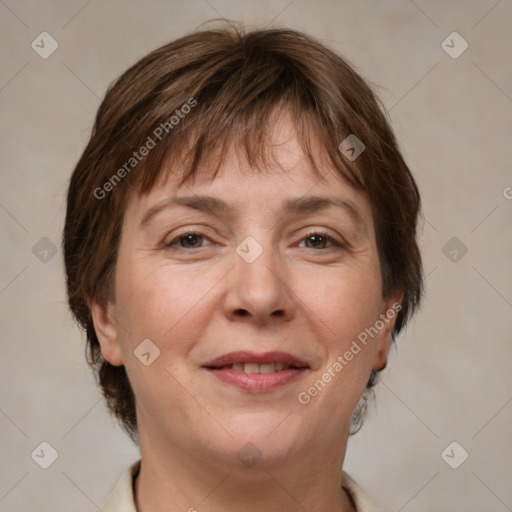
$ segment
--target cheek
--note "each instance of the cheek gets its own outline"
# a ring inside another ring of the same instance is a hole
[[[174,406],[185,418],[194,408],[194,403],[184,399],[182,385],[191,390],[192,386],[189,380],[192,376],[187,361],[187,357],[208,326],[208,293],[218,280],[209,275],[203,275],[193,271],[176,271],[156,262],[137,267],[136,263],[119,265],[118,277],[119,290],[116,312],[119,321],[124,327],[119,330],[121,347],[128,376],[138,398],[138,405],[144,414],[165,407]],[[134,356],[134,351],[145,338],[151,340],[160,351],[158,357],[148,367]]]
[[[174,269],[162,262],[154,261],[138,266],[135,261],[129,265],[125,263],[119,267],[117,281],[119,288],[117,311],[120,321],[124,321],[133,344],[147,338],[151,339],[161,348],[174,353],[187,351],[188,346],[187,340],[193,340],[203,328],[203,324],[208,321],[204,310],[208,294],[218,280],[209,274],[202,274],[193,269],[182,271]]]
[[[325,364],[315,376],[327,384],[315,400],[327,407],[334,407],[341,417],[356,406],[360,396],[365,388],[372,368],[375,344],[373,340],[365,344],[358,337],[364,334],[365,329],[373,325],[378,318],[381,302],[380,273],[368,266],[364,273],[359,269],[345,269],[322,281],[316,280],[316,291],[313,295],[307,286],[308,280],[304,278],[302,282],[302,293],[309,310],[313,312],[309,317],[317,336],[323,346]],[[316,393],[316,389],[311,389],[312,393]]]
[[[341,348],[353,339],[368,326],[373,324],[378,317],[382,298],[381,296],[380,275],[371,268],[367,268],[364,272],[357,269],[346,268],[325,278],[320,282],[316,280],[316,287],[311,286],[311,279],[303,278],[301,296],[310,308],[323,323],[331,334],[330,339],[334,338],[333,343]],[[311,289],[316,289],[316,293],[312,293]]]

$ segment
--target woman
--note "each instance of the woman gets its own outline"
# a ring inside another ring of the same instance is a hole
[[[140,448],[141,460],[127,470],[102,510],[106,512],[254,510],[277,511],[376,511],[359,486],[342,470],[348,436],[362,425],[367,397],[386,363],[391,343],[419,305],[422,292],[422,264],[415,236],[421,198],[376,96],[348,63],[312,38],[293,30],[255,30],[223,28],[192,33],[150,53],[125,72],[109,90],[98,112],[92,136],[71,177],[63,239],[70,309],[86,331],[91,362],[110,408]]]

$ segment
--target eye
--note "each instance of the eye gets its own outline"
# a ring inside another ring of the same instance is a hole
[[[199,232],[193,231],[180,234],[167,243],[165,243],[165,247],[169,248],[184,249],[198,249],[205,246],[202,242],[209,239],[208,237]],[[314,231],[307,234],[302,240],[306,242],[306,248],[311,249],[325,249],[340,248],[344,247],[344,244],[339,242],[330,236],[326,232],[320,231]]]
[[[195,249],[199,248],[203,246],[201,242],[209,239],[202,234],[198,232],[188,232],[180,235],[175,238],[169,242],[164,244],[167,247],[172,247],[178,244],[177,249]]]
[[[345,245],[330,237],[327,233],[320,231],[315,231],[307,234],[302,240],[306,240],[306,248],[319,249],[329,249],[333,247],[342,247]],[[308,248],[307,243],[309,240],[311,244]],[[329,247],[325,247],[329,243],[332,245]]]

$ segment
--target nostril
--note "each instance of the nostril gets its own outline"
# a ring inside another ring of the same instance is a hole
[[[242,315],[240,316],[245,316],[249,313],[247,311],[243,309],[240,309],[236,311],[236,313]]]

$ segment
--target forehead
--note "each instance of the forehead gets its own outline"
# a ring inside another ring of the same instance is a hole
[[[303,213],[313,212],[322,201],[339,202],[349,206],[347,212],[355,217],[359,216],[367,227],[373,227],[371,208],[365,195],[353,187],[329,161],[320,140],[313,134],[309,134],[312,154],[317,169],[315,169],[305,154],[290,116],[284,112],[269,129],[268,145],[262,149],[265,153],[256,165],[249,163],[243,144],[238,141],[230,141],[229,148],[221,157],[220,165],[217,169],[219,155],[213,152],[204,159],[193,175],[183,182],[183,169],[178,158],[173,154],[165,161],[160,177],[147,193],[132,195],[128,203],[129,212],[142,220],[149,210],[164,201],[182,198],[192,199],[196,196],[216,197],[221,201],[202,201],[203,208],[232,213],[260,214],[264,210],[291,211],[293,206],[299,206]]]

